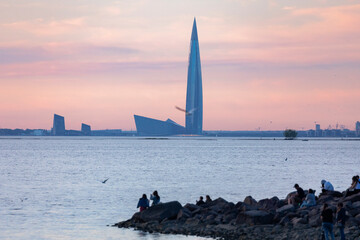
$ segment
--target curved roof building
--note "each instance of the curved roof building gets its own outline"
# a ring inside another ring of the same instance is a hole
[[[199,45],[196,22],[196,19],[194,19],[191,37],[188,69],[186,102],[185,119],[185,127],[184,127],[169,119],[167,121],[163,121],[136,115],[134,115],[135,122],[138,134],[144,136],[160,136],[184,134],[194,134],[198,135],[202,134],[203,114],[203,106],[202,83],[201,67]]]

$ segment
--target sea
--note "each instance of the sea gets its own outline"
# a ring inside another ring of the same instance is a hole
[[[195,203],[199,196],[210,195],[211,199],[222,198],[235,203],[250,195],[257,200],[274,197],[285,198],[288,193],[294,191],[293,184],[298,183],[303,189],[314,188],[317,195],[321,190],[320,181],[324,179],[331,182],[339,192],[350,186],[352,176],[360,174],[360,141],[353,139],[309,139],[285,140],[278,138],[249,139],[245,138],[174,137],[166,138],[114,137],[0,137],[0,239],[119,239],[140,240],[205,239],[200,237],[143,233],[130,229],[121,229],[110,226],[115,223],[129,219],[138,210],[136,206],[139,198],[145,193],[148,197],[154,190],[158,191],[162,202],[178,200],[181,204]]]

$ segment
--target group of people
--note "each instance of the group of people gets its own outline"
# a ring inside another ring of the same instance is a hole
[[[307,195],[304,191],[298,184],[295,184],[294,187],[296,189],[296,193],[293,194],[288,197],[288,204],[292,204],[296,206],[300,206],[300,208],[307,207],[315,206],[316,204],[315,190],[309,189]],[[333,224],[334,220],[334,213],[332,209],[325,203],[322,210],[321,215],[322,223],[322,227],[325,239],[328,240],[330,235],[332,240],[334,240],[334,234],[333,230],[334,226]],[[345,239],[344,229],[346,218],[345,209],[343,208],[343,204],[344,203],[340,202],[337,204],[336,217],[335,216],[337,228],[338,227],[341,238],[341,240]],[[350,196],[354,194],[360,193],[360,183],[359,176],[352,176],[352,183],[350,187],[345,191],[344,197]],[[328,181],[322,179],[321,184],[322,194],[328,194],[334,192],[334,188],[332,184]]]
[[[144,211],[145,210],[150,207],[150,202],[148,198],[147,200],[147,195],[143,193],[142,198],[139,199],[137,206],[137,208],[140,208],[140,212]],[[156,205],[160,203],[160,197],[157,191],[156,190],[151,194],[150,195],[150,200],[152,200],[152,202],[151,206],[152,206]]]

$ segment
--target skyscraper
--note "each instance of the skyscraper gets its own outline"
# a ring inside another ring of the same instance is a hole
[[[360,121],[357,121],[356,124],[356,136],[359,137],[360,135]]]
[[[158,136],[182,134],[202,134],[203,114],[203,106],[202,83],[200,56],[198,36],[197,32],[196,19],[194,19],[192,30],[190,45],[190,50],[188,67],[187,84],[185,119],[185,127],[184,127],[169,119],[165,121],[149,118],[137,115],[134,115],[135,122],[138,134],[141,135],[149,135]]]
[[[82,134],[87,135],[85,136],[90,136],[91,134],[91,126],[83,123],[82,122],[81,129]]]
[[[203,106],[202,83],[202,78],[201,69],[200,56],[198,36],[197,32],[196,19],[194,19],[191,37],[190,48],[189,60],[188,67],[187,86],[186,109],[186,125],[185,125],[187,133],[192,134],[202,134],[203,112]]]
[[[57,136],[64,136],[65,134],[65,124],[64,117],[56,114],[54,114],[53,125],[52,131],[52,135]]]

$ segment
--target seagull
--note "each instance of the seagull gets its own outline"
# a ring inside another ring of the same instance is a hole
[[[108,178],[103,181],[101,182],[104,184],[110,179]]]
[[[193,113],[196,109],[196,108],[191,109],[190,111],[186,111],[186,110],[181,108],[177,106],[174,107],[180,111],[182,111],[186,113],[186,115],[192,115]]]

